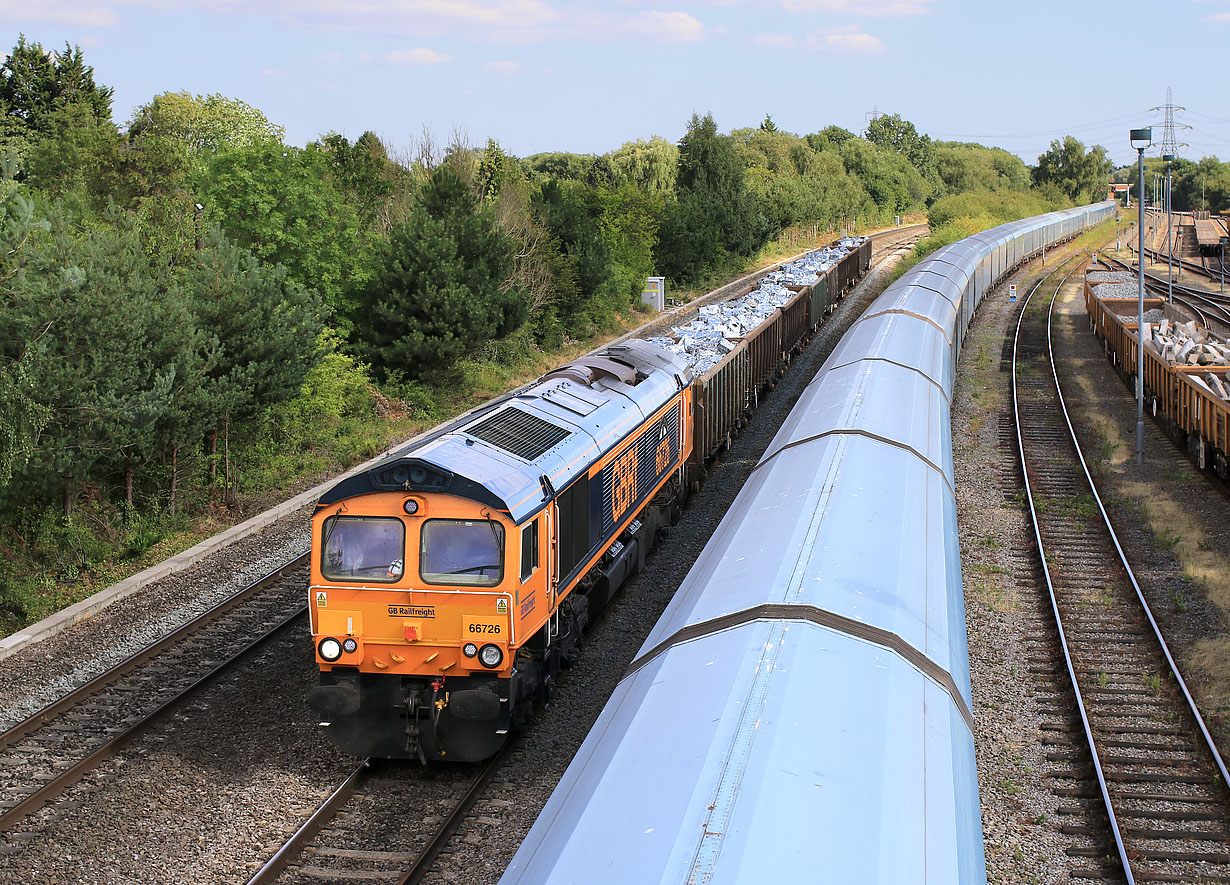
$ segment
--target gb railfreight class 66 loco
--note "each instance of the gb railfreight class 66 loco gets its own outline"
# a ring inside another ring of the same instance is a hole
[[[469,761],[492,756],[538,700],[549,698],[558,670],[576,656],[582,629],[641,564],[684,487],[683,469],[692,448],[692,393],[686,368],[673,355],[647,342],[630,340],[564,366],[534,384],[338,483],[320,499],[312,523],[310,610],[320,681],[310,697],[336,746],[353,755]]]

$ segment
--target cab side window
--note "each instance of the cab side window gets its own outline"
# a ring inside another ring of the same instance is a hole
[[[525,582],[539,565],[539,545],[538,520],[535,520],[523,527],[521,535],[521,581]]]

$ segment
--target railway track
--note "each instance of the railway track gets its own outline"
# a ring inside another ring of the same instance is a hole
[[[1211,292],[1173,282],[1150,273],[1145,273],[1145,287],[1156,295],[1167,297],[1169,292],[1173,290],[1175,300],[1192,311],[1206,328],[1210,328],[1223,334],[1230,332],[1230,296],[1220,293]],[[1108,264],[1136,274],[1136,267],[1120,260],[1106,257]]]
[[[334,791],[249,881],[248,885],[359,880],[411,885],[420,881],[452,837],[510,753],[510,744],[481,765],[462,765],[425,768],[413,762],[365,759]]]
[[[1223,268],[1220,259],[1216,257],[1208,259],[1208,263],[1204,262],[1198,263],[1177,256],[1172,260],[1175,268],[1197,274],[1208,279],[1215,284],[1222,285],[1223,275],[1230,276],[1230,267]],[[1154,263],[1161,263],[1166,257],[1166,252],[1147,248],[1144,250]]]
[[[306,554],[280,567],[169,634],[0,734],[0,832],[15,830],[22,820],[48,803],[166,715],[180,703],[295,622],[305,612]]]
[[[1087,471],[1064,406],[1050,345],[1050,306],[1044,309],[1032,301],[1045,279],[1036,285],[1022,307],[1013,347],[1013,399],[1019,451],[1042,568],[1080,723],[1074,735],[1053,737],[1047,759],[1057,766],[1051,774],[1066,796],[1103,805],[1110,831],[1107,853],[1118,858],[1121,871],[1112,864],[1085,869],[1078,875],[1089,878],[1122,877],[1129,882],[1230,882],[1230,798],[1226,768],[1164,642]],[[1074,815],[1088,811],[1079,804],[1064,810]]]

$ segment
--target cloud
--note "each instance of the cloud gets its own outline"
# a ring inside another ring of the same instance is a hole
[[[646,11],[626,20],[622,29],[625,34],[646,38],[656,42],[671,43],[698,42],[705,38],[705,29],[701,22],[687,12]]]
[[[906,17],[926,14],[931,11],[930,7],[939,0],[781,0],[782,7],[786,12],[840,14],[879,17]]]
[[[288,72],[284,70],[266,68],[261,70],[261,73],[263,77],[279,78],[288,76]]]
[[[654,10],[625,15],[619,15],[593,10],[575,11],[560,21],[553,31],[552,36],[581,41],[610,42],[631,38],[643,42],[674,44],[702,41],[709,33],[703,24],[688,12]]]
[[[557,21],[560,15],[546,0],[399,0],[395,2],[374,2],[370,0],[184,0],[179,6],[191,6],[211,12],[243,12],[273,16],[290,25],[329,31],[340,30],[408,34],[424,37],[434,37],[445,33],[460,32],[483,38],[503,37],[514,40],[527,33],[535,33]],[[122,0],[149,6],[161,6],[169,0]]]
[[[113,27],[120,20],[115,10],[108,5],[87,0],[38,0],[32,3],[18,0],[0,0],[0,20],[11,22],[33,22],[96,28]]]
[[[502,76],[512,76],[520,73],[522,69],[520,64],[516,62],[508,60],[490,62],[483,65],[483,70],[490,73]]]
[[[243,14],[272,17],[288,25],[323,31],[352,31],[432,37],[451,32],[463,32],[484,39],[507,39],[523,41],[528,37],[534,38],[560,22],[561,14],[545,0],[337,0],[32,0],[0,0],[0,22],[40,22],[87,27],[111,27],[118,23],[122,9],[180,12],[192,11],[213,14]]]
[[[1205,17],[1202,21],[1211,22],[1230,22],[1230,12],[1224,12],[1222,13],[1216,13]]]
[[[883,42],[878,38],[869,34],[858,32],[856,26],[826,29],[809,34],[806,39],[806,50],[814,52],[825,52],[849,54],[868,54],[881,52],[885,48]]]
[[[755,45],[767,48],[787,51],[797,49],[800,42],[797,37],[787,34],[758,34],[752,39]]]
[[[451,60],[451,56],[439,53],[429,48],[415,48],[415,49],[395,51],[381,54],[361,53],[358,60],[366,64],[426,65],[445,63]]]
[[[560,0],[337,0],[33,0],[0,0],[0,20],[49,22],[99,28],[116,25],[125,11],[166,13],[196,12],[219,16],[225,15],[267,17],[293,28],[318,31],[345,31],[384,36],[397,35],[431,40],[448,34],[473,42],[529,44],[549,40],[604,42],[630,38],[654,43],[675,44],[698,42],[721,32],[721,28],[708,28],[675,0],[647,0],[654,3],[677,8],[609,11],[595,6],[565,3]],[[854,5],[861,8],[887,5],[890,0],[772,0],[777,3]],[[891,0],[908,6],[929,3],[936,0]],[[418,63],[422,62],[383,60],[389,63]],[[319,60],[331,61],[332,52]],[[368,63],[378,60],[376,56],[368,56]]]

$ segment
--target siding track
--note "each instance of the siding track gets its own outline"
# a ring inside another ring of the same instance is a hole
[[[1013,399],[1021,461],[1037,543],[1068,672],[1089,749],[1057,747],[1047,758],[1060,767],[1053,777],[1078,780],[1087,772],[1088,751],[1123,874],[1127,882],[1230,882],[1230,795],[1226,768],[1173,660],[1110,523],[1079,449],[1064,405],[1050,347],[1051,306],[1063,283],[1057,284],[1047,309],[1033,302],[1045,279],[1032,290],[1022,309],[1013,346]]]

